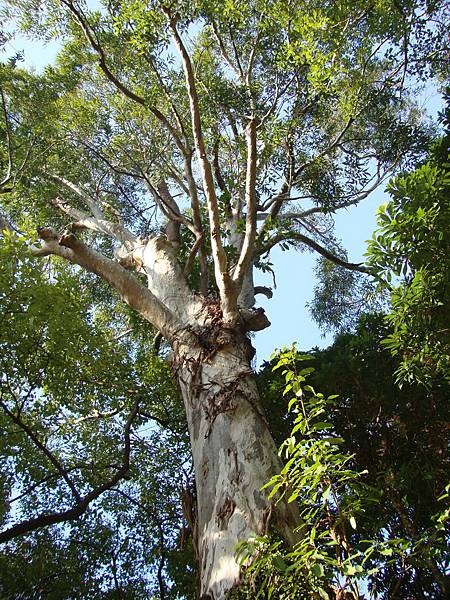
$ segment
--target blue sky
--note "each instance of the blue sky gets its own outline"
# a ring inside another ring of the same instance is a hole
[[[276,248],[271,255],[276,271],[276,281],[277,287],[271,300],[258,296],[258,304],[264,307],[272,326],[266,330],[257,334],[253,341],[257,351],[256,359],[259,364],[270,356],[275,349],[296,341],[300,348],[306,350],[315,346],[323,347],[332,342],[332,336],[328,335],[324,337],[305,306],[312,298],[315,281],[313,270],[318,255],[307,252],[301,253],[293,251],[283,252]],[[349,262],[361,262],[366,248],[366,241],[371,237],[376,225],[375,213],[378,207],[388,199],[383,190],[387,184],[383,184],[357,206],[340,211],[336,216],[336,234],[347,250]],[[16,37],[6,48],[6,52],[0,56],[1,60],[19,51],[24,51],[25,65],[39,70],[54,60],[60,45],[56,42],[46,43],[31,41],[23,37]],[[433,88],[429,86],[423,94],[421,102],[433,118],[442,107],[441,95]],[[273,286],[272,277],[258,273],[255,284]]]

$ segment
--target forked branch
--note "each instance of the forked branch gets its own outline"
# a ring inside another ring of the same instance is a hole
[[[236,303],[237,297],[234,284],[228,271],[227,258],[221,240],[221,223],[211,164],[208,159],[202,131],[199,103],[194,74],[190,57],[178,31],[175,19],[167,8],[161,8],[166,15],[173,40],[181,58],[189,100],[193,135],[207,202],[211,236],[211,243],[217,284],[219,291],[224,320],[231,323],[236,322],[238,317]]]

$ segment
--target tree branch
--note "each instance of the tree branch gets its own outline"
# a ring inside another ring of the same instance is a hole
[[[0,93],[3,113],[4,117],[6,137],[6,142],[8,161],[7,171],[5,176],[0,183],[0,194],[4,187],[4,186],[8,184],[11,179],[12,175],[13,159],[13,153],[12,146],[11,133],[7,109],[6,101],[3,90],[0,86]]]
[[[60,210],[76,221],[72,224],[72,228],[79,229],[87,229],[104,234],[117,240],[126,245],[137,243],[137,238],[128,230],[122,225],[118,223],[114,223],[103,219],[94,218],[85,212],[75,208],[69,203],[59,198],[55,198],[51,202]]]
[[[71,491],[73,496],[78,501],[82,500],[79,493],[71,479],[68,476],[67,471],[55,456],[47,447],[44,443],[43,444],[33,430],[25,423],[22,420],[19,416],[14,414],[3,401],[0,401],[0,405],[8,416],[18,427],[24,431],[34,444],[47,458],[56,469],[61,477],[62,477]]]
[[[185,175],[188,185],[188,190],[190,199],[194,225],[198,233],[196,243],[199,238],[201,238],[200,244],[198,248],[199,253],[200,271],[200,292],[206,296],[208,292],[209,281],[208,264],[204,239],[204,231],[200,209],[200,204],[197,187],[192,169],[192,154],[184,157],[184,169]],[[189,264],[191,255],[193,261],[195,257],[194,250],[197,251],[194,245],[185,267],[185,273],[192,268]]]
[[[247,157],[246,190],[245,192],[247,213],[246,216],[246,228],[245,235],[239,259],[234,274],[233,279],[235,282],[237,291],[239,294],[243,279],[249,267],[254,250],[254,244],[256,236],[256,220],[257,210],[256,187],[256,128],[257,124],[256,119],[251,119],[246,127]]]
[[[304,170],[314,162],[319,159],[326,155],[330,152],[337,146],[338,146],[348,130],[353,123],[355,119],[353,116],[351,116],[344,127],[338,135],[331,144],[317,155],[301,165],[296,171],[293,178],[293,186],[297,183],[299,177]]]
[[[0,533],[0,544],[7,542],[19,536],[27,534],[44,527],[64,522],[73,521],[82,515],[88,508],[89,504],[115,485],[128,473],[130,464],[130,455],[131,447],[130,438],[131,426],[138,412],[138,402],[137,400],[125,424],[124,433],[124,448],[122,454],[122,465],[110,479],[96,488],[79,500],[73,507],[68,510],[43,514],[37,517],[19,523]]]
[[[228,271],[227,258],[221,240],[221,223],[211,166],[207,156],[202,130],[198,98],[191,60],[177,29],[175,20],[171,15],[169,9],[163,7],[162,9],[167,18],[174,42],[180,55],[183,67],[189,99],[192,123],[192,128],[196,150],[202,176],[204,189],[207,201],[210,226],[212,251],[215,269],[216,281],[219,291],[223,315],[226,322],[235,323],[238,318],[236,303],[237,297],[233,282]]]
[[[285,241],[294,241],[301,242],[320,254],[320,255],[337,265],[350,270],[368,274],[370,274],[370,270],[361,263],[350,263],[340,258],[322,246],[312,239],[298,232],[292,231],[278,234],[274,236],[258,250],[258,255],[264,254],[270,250],[279,243]]]
[[[109,81],[125,96],[149,110],[171,134],[177,145],[182,151],[186,151],[178,131],[173,126],[162,112],[155,107],[147,103],[146,99],[131,90],[113,74],[106,62],[106,55],[95,33],[81,10],[77,8],[71,0],[60,0],[61,3],[66,6],[73,15],[75,20],[78,24],[92,48],[99,55],[99,66]]]
[[[40,256],[54,254],[82,267],[89,271],[98,275],[116,289],[122,299],[159,330],[167,340],[171,340],[178,330],[183,329],[183,325],[178,319],[160,300],[133,275],[116,262],[91,249],[71,234],[61,236],[51,228],[43,228],[38,231],[40,237],[44,242],[42,247],[33,254]]]
[[[79,186],[59,175],[55,173],[49,173],[48,176],[55,181],[64,185],[68,189],[75,193],[78,197],[82,199],[85,204],[89,209],[94,217],[97,219],[104,219],[104,215],[97,202],[84,190]]]
[[[241,68],[237,68],[231,59],[226,49],[222,38],[219,33],[217,26],[213,18],[211,21],[214,36],[218,45],[221,54],[223,58],[227,64],[237,77],[240,82],[245,84],[245,79],[244,74]]]

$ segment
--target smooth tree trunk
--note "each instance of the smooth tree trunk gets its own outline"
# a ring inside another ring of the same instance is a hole
[[[173,364],[185,404],[194,464],[197,498],[197,521],[194,534],[195,553],[199,562],[201,598],[221,599],[241,581],[241,569],[234,558],[237,543],[268,533],[269,524],[277,529],[289,544],[293,544],[298,537],[293,531],[298,524],[298,514],[295,507],[284,502],[274,504],[261,489],[281,467],[276,447],[261,408],[253,372],[250,366],[253,350],[249,341],[242,333],[212,326],[203,328],[202,334],[198,335],[201,345],[179,343],[175,347]]]

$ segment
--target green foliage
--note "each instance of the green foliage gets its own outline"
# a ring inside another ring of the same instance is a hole
[[[268,538],[255,539],[237,549],[243,564],[252,556],[255,560],[247,570],[248,598],[269,589],[273,598],[284,598],[285,590],[291,590],[295,597],[296,583],[300,581],[300,598],[333,598],[343,586],[357,598],[367,584],[375,598],[391,598],[390,590],[397,589],[399,594],[428,592],[433,599],[441,596],[448,584],[445,577],[447,509],[445,505],[448,489],[440,496],[446,474],[440,458],[447,443],[438,428],[442,413],[436,412],[435,422],[427,416],[424,423],[424,406],[419,422],[415,423],[416,402],[431,402],[425,390],[404,390],[401,401],[408,405],[407,412],[397,416],[401,408],[395,406],[395,386],[392,375],[395,369],[387,352],[381,348],[380,318],[360,322],[358,334],[341,336],[333,347],[325,351],[302,355],[295,350],[285,351],[276,357],[274,369],[281,370],[283,377],[278,380],[278,388],[290,400],[288,405],[293,417],[291,433],[279,449],[286,461],[282,471],[267,484],[273,496],[284,496],[299,503],[303,524],[299,530],[300,540],[292,551],[286,551],[281,542]],[[326,397],[304,382],[307,377],[327,389],[335,385],[340,394]],[[443,402],[445,397],[436,391],[432,402]]]
[[[0,246],[0,313],[2,321],[0,336],[1,373],[0,390],[1,457],[0,468],[0,518],[3,531],[20,522],[71,508],[76,502],[68,485],[68,479],[82,497],[106,481],[121,465],[124,442],[124,425],[135,402],[139,401],[139,413],[134,423],[130,467],[125,479],[97,499],[77,521],[63,523],[18,537],[2,545],[0,565],[1,598],[106,598],[120,587],[123,598],[146,598],[160,588],[154,574],[160,565],[165,570],[169,553],[175,554],[181,519],[178,509],[179,495],[189,479],[182,471],[188,464],[186,428],[181,404],[164,360],[151,354],[153,332],[141,324],[135,334],[131,331],[119,343],[114,337],[130,324],[129,315],[103,310],[98,289],[92,289],[92,280],[53,258],[45,262],[30,256],[29,245],[34,241],[29,235],[4,232]],[[154,421],[169,429],[163,431]],[[110,293],[106,302],[112,306]],[[115,568],[118,581],[112,576]]]
[[[450,309],[448,301],[450,294],[450,244],[447,225],[450,221],[450,194],[449,147],[450,137],[448,133],[435,147],[429,160],[413,172],[396,177],[387,188],[393,199],[378,210],[378,228],[368,246],[367,263],[376,277],[381,281],[380,287],[390,291],[390,309],[386,319],[393,330],[384,342],[393,354],[401,357],[401,362],[397,372],[398,382],[416,381],[427,384],[434,378],[450,378]]]

